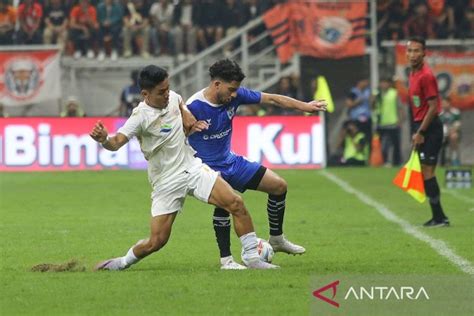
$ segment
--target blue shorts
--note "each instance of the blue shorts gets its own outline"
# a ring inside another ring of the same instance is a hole
[[[244,192],[246,190],[246,186],[259,169],[262,166],[258,163],[249,161],[241,156],[234,156],[231,162],[227,162],[223,164],[217,164],[206,162],[206,164],[214,170],[219,172],[222,178],[232,186],[232,188],[240,192]]]

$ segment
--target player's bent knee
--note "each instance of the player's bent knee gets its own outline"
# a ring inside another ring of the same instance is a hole
[[[277,182],[276,187],[274,194],[277,195],[281,195],[285,193],[286,192],[288,187],[287,183],[283,178],[279,178]]]

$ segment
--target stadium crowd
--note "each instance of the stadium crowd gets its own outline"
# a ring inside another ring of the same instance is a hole
[[[140,55],[145,58],[162,55],[178,56],[181,60],[211,45],[255,17],[259,16],[277,2],[270,0],[181,0],[177,1],[167,0],[21,0],[18,7],[14,7],[11,0],[0,0],[0,45],[59,44],[67,54],[80,58],[85,55],[89,58],[97,58],[102,61],[108,52],[113,60],[120,56],[127,57],[134,55]]]
[[[127,57],[138,55],[145,57],[167,55],[175,56],[181,61],[206,48],[254,18],[260,15],[281,0],[20,0],[16,8],[12,3],[18,1],[0,0],[0,45],[59,44],[67,54],[79,58],[85,56],[102,60],[108,55],[115,60],[120,56]],[[379,39],[401,39],[416,35],[428,38],[474,38],[474,0],[382,0],[377,3]]]
[[[469,38],[474,38],[474,1],[470,0],[382,0],[377,2],[377,13],[379,40],[396,40],[409,38],[415,36],[419,36],[428,39]]]

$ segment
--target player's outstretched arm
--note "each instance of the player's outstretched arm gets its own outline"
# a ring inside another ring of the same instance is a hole
[[[120,133],[112,137],[108,137],[108,132],[100,119],[95,125],[91,132],[90,131],[90,136],[96,141],[102,144],[102,146],[108,150],[112,151],[116,151],[128,142],[128,138],[124,135]]]
[[[300,110],[300,111],[312,113],[319,111],[326,111],[327,106],[327,102],[324,100],[320,100],[308,102],[303,102],[287,96],[275,94],[261,93],[261,99],[260,103],[273,105],[284,108]]]
[[[184,103],[184,102],[181,101],[179,105],[180,110],[182,117],[184,131],[186,136],[188,136],[194,132],[193,130],[193,126],[195,125],[197,120]]]

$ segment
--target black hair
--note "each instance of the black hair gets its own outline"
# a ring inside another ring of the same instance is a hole
[[[420,43],[422,46],[422,47],[424,51],[426,47],[426,43],[424,38],[418,36],[414,36],[410,38],[409,41]]]
[[[131,72],[131,76],[130,77],[134,83],[137,83],[138,82],[139,74],[140,74],[140,70],[134,70]]]
[[[167,78],[168,78],[168,74],[166,70],[160,67],[153,65],[148,65],[141,70],[138,76],[138,84],[141,90],[151,90]]]
[[[210,66],[209,71],[210,76],[212,80],[216,79],[220,79],[226,82],[236,81],[241,82],[245,77],[245,75],[240,67],[236,61],[228,59],[223,59],[216,62]]]
[[[352,124],[356,126],[358,129],[358,125],[356,121],[354,120],[349,119],[349,120],[344,121],[343,124],[343,128],[346,129],[350,126],[348,125],[352,125]]]

